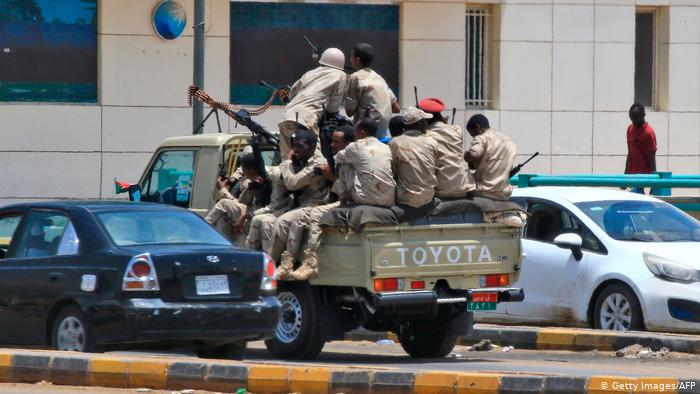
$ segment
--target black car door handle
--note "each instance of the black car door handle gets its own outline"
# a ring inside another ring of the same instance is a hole
[[[62,277],[63,275],[60,273],[50,273],[48,276],[50,281],[54,282],[59,281]]]

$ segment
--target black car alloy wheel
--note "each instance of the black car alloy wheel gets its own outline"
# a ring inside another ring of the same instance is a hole
[[[60,350],[84,352],[89,352],[96,351],[93,335],[89,326],[86,321],[84,313],[78,305],[69,305],[61,311],[54,321],[52,333],[52,345],[55,349]]]

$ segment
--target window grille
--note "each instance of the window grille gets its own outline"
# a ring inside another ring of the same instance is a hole
[[[476,108],[487,108],[491,104],[490,79],[490,49],[489,47],[492,15],[489,8],[468,8],[466,12],[466,88],[465,94],[467,107]]]

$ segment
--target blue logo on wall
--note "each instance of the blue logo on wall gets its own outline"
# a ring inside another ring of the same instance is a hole
[[[157,5],[154,10],[152,19],[154,28],[158,36],[166,40],[175,40],[181,36],[186,26],[187,18],[184,8],[179,4],[171,0],[164,0]]]

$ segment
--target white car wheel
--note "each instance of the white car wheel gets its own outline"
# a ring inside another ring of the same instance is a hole
[[[604,288],[597,297],[594,312],[594,328],[617,331],[644,330],[644,326],[640,304],[636,296],[632,290],[624,284],[618,283],[613,283]]]

